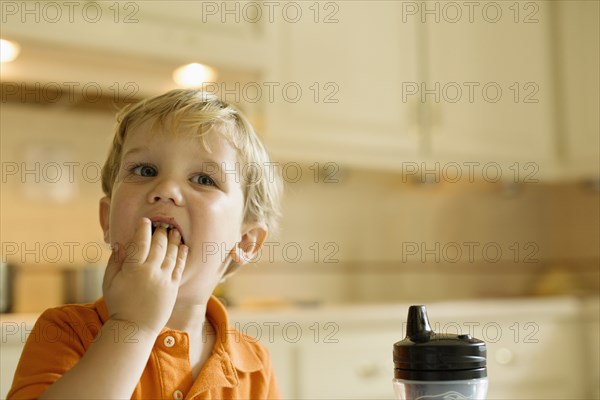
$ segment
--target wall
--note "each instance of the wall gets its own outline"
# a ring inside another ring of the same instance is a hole
[[[280,235],[271,238],[259,261],[244,269],[224,285],[224,294],[233,304],[253,300],[272,302],[291,301],[308,303],[323,302],[427,301],[454,298],[513,296],[538,293],[598,291],[599,189],[579,183],[552,185],[541,183],[519,185],[487,182],[483,179],[472,182],[453,183],[439,176],[438,183],[422,184],[405,174],[368,170],[350,170],[336,165],[302,166],[300,179],[296,181],[298,165],[288,160],[277,160],[285,167],[286,193]],[[2,258],[31,272],[78,268],[94,262],[104,265],[110,252],[103,242],[97,216],[98,201],[102,194],[97,175],[107,153],[114,123],[113,114],[60,106],[49,107],[3,103],[2,133],[3,188],[0,230],[3,245]],[[68,181],[68,169],[63,169],[61,182],[51,183],[43,177],[57,172],[46,166],[53,162],[73,162],[73,182]],[[21,310],[54,305],[62,296],[50,296]],[[24,161],[30,166],[41,161],[37,183],[35,173],[22,174]],[[66,290],[47,284],[48,293]],[[41,288],[45,282],[57,281],[55,274],[53,279],[36,280]],[[495,249],[502,250],[502,257],[495,262]]]
[[[589,291],[598,292],[600,196],[596,187],[579,183],[552,185],[540,183],[524,185],[478,182],[451,183],[440,178],[438,184],[414,184],[406,175],[373,171],[344,171],[339,174],[339,183],[314,183],[313,169],[305,169],[302,182],[288,183],[278,250],[263,253],[259,262],[240,272],[226,284],[226,293],[234,303],[248,297],[279,297],[303,302],[314,301],[335,302],[344,301],[427,301],[457,298],[515,296]],[[332,253],[331,242],[338,251],[333,258],[337,262],[327,263],[324,256]],[[321,252],[316,263],[313,242],[318,243]],[[295,247],[302,248],[303,259],[296,261]],[[496,249],[503,253],[498,260]]]

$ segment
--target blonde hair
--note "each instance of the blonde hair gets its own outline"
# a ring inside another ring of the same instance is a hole
[[[147,121],[154,120],[153,128],[158,124],[163,127],[170,123],[170,133],[176,134],[180,125],[193,130],[201,136],[214,127],[222,134],[237,151],[239,160],[243,166],[252,166],[252,168],[244,168],[242,184],[244,199],[243,222],[264,224],[270,233],[277,231],[277,221],[280,215],[280,200],[282,192],[282,179],[276,164],[271,162],[267,152],[248,120],[233,106],[220,100],[214,95],[194,89],[177,89],[123,108],[117,114],[117,124],[113,141],[108,157],[102,169],[102,190],[107,197],[111,197],[114,183],[120,168],[123,146],[128,132]]]

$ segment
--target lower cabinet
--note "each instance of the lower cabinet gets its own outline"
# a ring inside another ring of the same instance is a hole
[[[514,399],[598,399],[597,379],[598,339],[598,320],[579,299],[566,298],[505,300],[473,302],[440,303],[428,305],[428,313],[432,327],[436,332],[451,333],[469,333],[486,342],[488,354],[489,399],[505,400]],[[267,341],[267,330],[263,329],[261,340],[270,350],[283,397],[287,399],[394,399],[392,345],[405,336],[405,316],[408,305],[364,306],[352,312],[344,309],[304,309],[283,314],[258,313],[251,315],[240,311],[239,316],[257,326],[276,325]],[[253,335],[249,328],[246,333]]]
[[[577,302],[567,302],[552,309],[541,310],[528,308],[526,304],[516,307],[511,315],[496,315],[491,309],[488,314],[476,313],[470,318],[457,324],[456,320],[447,323],[454,334],[456,324],[465,328],[465,332],[469,331],[470,320],[476,337],[486,341],[489,386],[488,400],[525,399],[531,400],[540,399],[588,399],[587,388],[592,382],[587,383],[582,325]],[[442,324],[448,320],[444,317]]]
[[[392,344],[400,339],[398,332],[392,330],[381,332],[346,332],[339,334],[339,343],[303,343],[298,346],[298,378],[297,392],[298,398],[311,399],[393,399],[394,395],[392,383],[393,375],[392,350]]]
[[[586,385],[587,389],[587,394],[586,398],[596,399],[600,399],[600,386],[599,382],[600,376],[600,297],[590,297],[584,301],[583,316],[583,321],[582,332],[584,336],[583,344],[585,347],[585,366],[587,382],[591,383],[591,385]]]

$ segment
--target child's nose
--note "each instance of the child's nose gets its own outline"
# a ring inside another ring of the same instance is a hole
[[[180,206],[183,205],[183,198],[180,186],[173,180],[162,180],[153,188],[149,194],[149,202],[152,203],[164,201],[168,202],[172,202],[176,205]]]

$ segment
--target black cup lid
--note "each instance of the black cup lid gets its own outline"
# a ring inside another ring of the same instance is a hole
[[[430,327],[425,306],[421,305],[414,305],[409,307],[407,326],[407,336],[401,341],[394,344],[393,355],[395,370],[395,377],[400,379],[417,380],[451,380],[474,379],[487,376],[486,369],[486,347],[484,342],[468,335],[442,334],[434,332]]]

